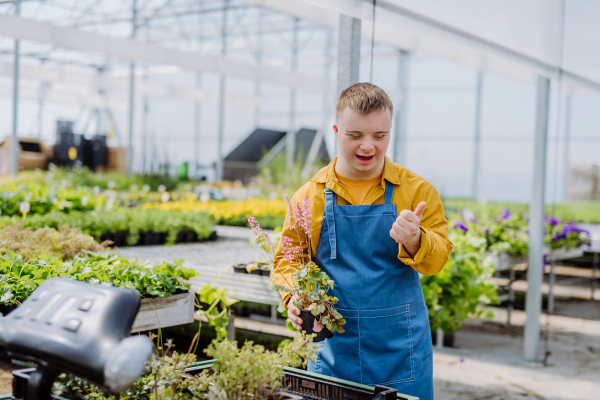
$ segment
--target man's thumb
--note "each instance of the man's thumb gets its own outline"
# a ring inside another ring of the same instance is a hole
[[[422,201],[417,206],[414,212],[414,213],[420,220],[422,217],[422,215],[426,205],[426,202]]]

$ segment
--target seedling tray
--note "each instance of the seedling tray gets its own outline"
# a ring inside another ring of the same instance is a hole
[[[307,400],[372,400],[375,396],[375,387],[364,385],[302,370],[294,368],[284,367],[285,378],[283,384],[283,390],[292,394],[300,395]],[[36,370],[33,368],[20,370],[13,371],[13,395],[0,395],[0,400],[21,400],[25,398],[30,373]],[[188,366],[186,372],[192,374],[201,372],[203,370],[211,367],[215,360],[210,360],[197,363]],[[416,397],[410,396],[398,393],[395,400],[420,400]],[[68,400],[58,396],[51,396],[55,400]]]

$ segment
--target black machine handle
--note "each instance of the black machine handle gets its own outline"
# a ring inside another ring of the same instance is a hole
[[[51,278],[39,286],[23,304],[0,320],[0,347],[5,348],[11,358],[34,362],[39,366],[29,374],[26,385],[14,389],[15,397],[27,400],[49,400],[54,380],[62,372],[77,376],[111,393],[117,394],[130,388],[144,370],[146,362],[152,354],[152,344],[146,336],[130,336],[131,328],[141,304],[140,294],[135,290],[102,285],[97,285],[60,278]]]

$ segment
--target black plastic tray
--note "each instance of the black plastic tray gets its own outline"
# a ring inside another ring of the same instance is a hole
[[[364,385],[302,370],[288,367],[284,367],[285,378],[283,384],[283,390],[290,393],[302,396],[305,400],[372,400],[375,396],[375,387]],[[24,399],[27,388],[28,379],[31,372],[35,371],[35,367],[13,371],[13,395],[0,395],[0,400],[17,400]],[[191,374],[196,373],[211,367],[215,360],[209,360],[189,365],[186,371]],[[410,396],[398,393],[395,400],[420,400],[416,397]],[[68,400],[58,396],[51,396],[56,400]]]

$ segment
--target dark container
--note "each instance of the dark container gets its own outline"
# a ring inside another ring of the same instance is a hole
[[[306,310],[301,310],[300,318],[301,317],[303,321],[302,328],[308,334],[315,334],[317,335],[313,338],[313,342],[320,342],[326,339],[333,338],[333,333],[328,329],[324,326],[320,332],[314,332],[313,329],[314,322],[316,318],[310,311]]]
[[[9,313],[14,310],[19,306],[15,304],[11,304],[13,305],[0,305],[0,314],[1,312],[2,316],[6,316]]]
[[[114,246],[119,247],[123,247],[127,245],[127,242],[126,242],[128,234],[127,232],[118,232],[114,234]]]
[[[245,264],[243,264],[233,265],[234,273],[240,273],[247,274],[248,272],[246,269]]]
[[[159,243],[160,235],[155,232],[146,232],[144,236],[144,245],[156,245]]]
[[[186,237],[185,241],[188,243],[193,243],[198,241],[198,234],[194,231],[186,231]]]
[[[158,243],[156,244],[165,244],[167,239],[168,234],[165,232],[158,232]]]
[[[444,347],[453,348],[454,346],[454,331],[450,331],[452,332],[446,332],[444,333],[443,344]],[[435,331],[431,331],[432,340],[432,344],[435,345],[437,344],[437,336]]]

